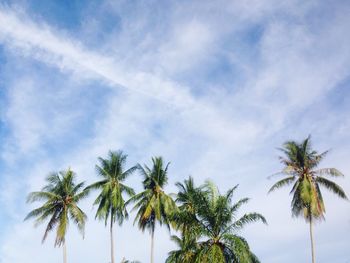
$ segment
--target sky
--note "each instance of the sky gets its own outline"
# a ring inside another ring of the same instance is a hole
[[[267,196],[267,192],[277,178],[268,180],[268,176],[280,170],[278,147],[288,140],[300,141],[311,135],[313,147],[320,152],[331,149],[320,167],[336,167],[346,175],[336,180],[350,196],[350,117],[350,1],[302,0],[178,1],[129,0],[121,1],[45,0],[0,0],[0,263],[24,263],[33,258],[37,263],[62,262],[62,250],[54,247],[54,233],[41,245],[44,225],[34,228],[33,221],[23,221],[26,214],[38,204],[29,205],[25,202],[28,192],[40,190],[48,173],[71,168],[77,173],[77,179],[88,184],[97,180],[95,168],[99,156],[106,157],[109,150],[123,150],[128,156],[128,167],[138,163],[149,165],[153,156],[162,156],[169,163],[169,183],[164,190],[176,193],[175,184],[191,175],[198,185],[210,178],[224,192],[235,185],[240,185],[234,198],[251,197],[249,204],[241,209],[240,214],[256,210],[267,218],[268,226],[258,223],[250,225],[239,233],[247,239],[253,251],[263,263],[311,262],[308,226],[301,218],[291,218],[289,189],[282,189]],[[337,198],[323,189],[326,208],[326,220],[315,225],[316,258],[318,263],[350,263],[350,203]],[[80,205],[89,216],[84,241],[72,223],[67,234],[68,262],[109,262],[109,235],[103,223],[94,220],[94,193]],[[117,263],[124,257],[145,262],[149,261],[150,235],[138,230],[131,219],[121,227],[115,227],[115,250]],[[175,247],[166,228],[157,227],[156,231],[155,252],[156,262],[164,262],[168,252]],[[127,182],[138,191],[142,189],[140,176],[136,173]]]

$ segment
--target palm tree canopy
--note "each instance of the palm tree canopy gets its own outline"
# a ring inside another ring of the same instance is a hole
[[[75,223],[82,234],[84,235],[84,228],[87,217],[83,211],[78,207],[77,203],[82,199],[87,196],[88,191],[82,190],[84,186],[84,182],[76,184],[75,181],[75,173],[69,169],[68,170],[50,174],[46,178],[47,185],[43,187],[41,191],[32,192],[28,195],[27,202],[44,201],[44,204],[40,207],[33,210],[26,216],[25,220],[32,218],[36,218],[36,225],[40,224],[48,220],[48,222],[42,241],[44,242],[49,232],[56,228],[56,233],[55,246],[61,246],[64,242],[70,218]]]
[[[124,181],[138,168],[135,166],[125,170],[125,165],[127,157],[122,151],[114,152],[110,150],[108,160],[100,157],[98,159],[100,163],[96,168],[97,174],[103,179],[85,188],[88,190],[95,189],[102,191],[100,193],[94,202],[94,205],[99,205],[96,214],[96,218],[104,220],[106,225],[109,217],[110,217],[114,223],[117,220],[120,225],[128,216],[125,203],[124,194],[131,196],[135,194],[134,190],[130,187],[124,184]]]
[[[216,186],[212,183],[208,181],[205,185],[206,191],[203,192],[202,199],[197,213],[198,219],[202,227],[202,235],[208,239],[201,244],[202,247],[199,256],[200,262],[222,262],[258,262],[254,254],[251,252],[247,242],[241,237],[236,234],[238,230],[242,229],[246,225],[250,223],[260,221],[266,224],[265,218],[261,215],[257,213],[248,213],[236,220],[238,209],[250,200],[247,198],[243,198],[233,204],[233,194],[237,186],[233,187],[232,189],[228,190],[226,194],[221,195]]]
[[[151,233],[154,232],[156,221],[169,227],[169,220],[170,216],[176,209],[176,205],[172,197],[164,192],[163,187],[167,184],[168,178],[168,170],[169,162],[164,166],[162,157],[154,157],[152,160],[153,165],[151,169],[146,165],[142,166],[138,165],[139,170],[144,178],[143,183],[144,191],[132,197],[129,201],[137,202],[132,210],[138,210],[134,222],[137,222],[141,230],[149,229]]]
[[[237,213],[240,207],[249,201],[248,197],[241,199],[234,203],[232,199],[235,190],[237,186],[231,189],[225,194],[221,195],[218,189],[213,183],[208,181],[202,187],[194,187],[193,180],[194,179],[190,178],[183,183],[185,184],[178,183],[179,191],[178,198],[180,214],[192,215],[185,218],[183,223],[179,218],[180,225],[187,223],[187,227],[181,227],[182,234],[182,238],[172,238],[180,248],[169,253],[168,263],[184,262],[185,256],[191,256],[193,261],[187,262],[216,262],[220,263],[233,262],[245,262],[250,263],[259,262],[255,255],[251,251],[247,242],[235,233],[247,224],[258,221],[266,222],[265,218],[261,215],[257,213],[248,213],[237,219]]]
[[[166,259],[166,263],[191,263],[195,262],[198,253],[197,252],[199,248],[196,238],[193,237],[188,235],[182,235],[181,239],[178,236],[174,235],[172,237],[171,235],[171,240],[176,243],[176,244],[179,248],[178,250],[174,250],[169,252],[168,254],[169,254],[168,258]]]
[[[308,221],[311,219],[324,219],[325,207],[320,187],[321,186],[329,190],[342,199],[348,199],[343,189],[338,185],[323,176],[338,177],[342,177],[344,176],[340,171],[335,168],[326,168],[318,169],[317,167],[327,154],[328,150],[320,154],[311,148],[311,138],[310,136],[300,143],[293,141],[287,141],[280,150],[285,155],[278,157],[283,165],[283,170],[277,174],[287,175],[287,177],[280,180],[273,185],[268,192],[271,192],[282,187],[292,185],[291,194],[293,195],[291,204],[293,216],[302,216]]]

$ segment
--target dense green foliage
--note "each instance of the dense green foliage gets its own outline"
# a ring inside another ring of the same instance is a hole
[[[189,178],[184,184],[178,183],[179,191],[177,200],[180,212],[174,215],[174,219],[181,233],[181,238],[173,235],[172,240],[178,245],[179,249],[169,253],[166,263],[195,262],[200,262],[204,263],[208,262],[226,263],[230,262],[245,263],[250,263],[259,262],[256,256],[252,253],[246,240],[242,237],[237,235],[237,231],[241,229],[247,224],[259,221],[266,223],[265,217],[257,213],[248,213],[237,219],[237,210],[244,204],[248,202],[248,198],[241,199],[233,203],[233,193],[237,186],[227,191],[227,193],[222,195],[214,184],[208,181],[202,186],[197,188],[194,186],[193,179]]]
[[[135,193],[133,189],[123,183],[136,169],[136,165],[126,170],[124,168],[127,156],[120,151],[118,152],[111,152],[110,150],[108,159],[99,158],[100,165],[96,165],[96,169],[98,176],[102,177],[102,180],[98,181],[87,187],[88,190],[94,189],[101,190],[93,205],[99,205],[96,214],[96,218],[104,220],[106,225],[109,217],[113,223],[116,221],[121,225],[123,221],[128,215],[125,203],[126,203],[123,195],[133,196]]]
[[[60,246],[65,243],[65,238],[70,218],[75,223],[83,235],[84,231],[86,217],[85,213],[76,204],[87,195],[87,191],[81,191],[84,185],[83,182],[76,184],[75,181],[75,173],[69,169],[66,171],[62,171],[48,175],[46,179],[47,185],[43,187],[41,191],[36,192],[32,192],[28,195],[27,202],[44,201],[44,204],[40,207],[33,210],[26,216],[25,220],[32,218],[36,218],[36,225],[48,221],[48,222],[42,241],[44,242],[49,232],[56,229],[56,234],[55,245]]]

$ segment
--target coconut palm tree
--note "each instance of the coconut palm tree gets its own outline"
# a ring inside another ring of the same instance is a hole
[[[169,255],[165,262],[166,263],[191,263],[195,262],[198,253],[199,247],[197,240],[195,237],[187,233],[188,234],[182,234],[181,238],[175,235],[171,236],[171,240],[176,243],[176,244],[179,248],[178,250],[174,250],[169,252],[168,255]]]
[[[265,218],[261,215],[257,213],[247,213],[237,220],[235,220],[239,208],[244,204],[248,202],[249,198],[244,198],[235,203],[232,202],[233,193],[237,186],[231,189],[226,194],[221,195],[217,187],[212,183],[208,181],[203,186],[198,188],[194,187],[192,179],[191,178],[183,184],[177,184],[180,189],[177,201],[180,201],[180,215],[182,211],[193,211],[193,216],[186,216],[187,228],[180,227],[182,234],[182,238],[172,238],[177,244],[180,249],[170,252],[167,261],[168,263],[189,262],[207,263],[212,262],[220,263],[237,262],[252,263],[259,262],[256,256],[252,253],[246,240],[242,237],[237,235],[236,232],[244,227],[246,224],[258,221],[266,222]],[[180,223],[182,227],[180,216]]]
[[[127,157],[122,151],[114,152],[110,151],[107,159],[99,157],[100,165],[96,165],[96,169],[98,176],[102,177],[102,180],[98,181],[87,187],[87,190],[96,189],[101,191],[94,202],[94,205],[98,205],[98,207],[95,218],[105,221],[106,226],[109,218],[110,222],[110,231],[111,253],[111,263],[115,263],[114,252],[114,245],[113,226],[116,221],[121,225],[124,219],[128,217],[124,197],[125,194],[131,197],[131,196],[135,194],[132,188],[124,184],[124,182],[136,169],[136,165],[126,170],[125,169],[125,165]]]
[[[347,199],[347,196],[341,187],[324,176],[341,177],[345,176],[340,171],[335,168],[326,168],[318,169],[318,166],[327,154],[328,150],[320,154],[311,148],[311,140],[310,136],[300,143],[293,141],[287,141],[280,149],[285,156],[278,157],[283,165],[283,170],[277,174],[287,175],[287,177],[275,183],[269,191],[269,193],[279,188],[286,186],[293,185],[290,193],[293,195],[291,205],[292,215],[296,217],[301,216],[309,223],[309,227],[311,243],[312,262],[315,263],[315,257],[312,225],[314,220],[320,220],[324,219],[325,207],[320,187],[324,187],[343,199]]]
[[[238,209],[249,201],[248,197],[239,200],[235,203],[232,202],[233,194],[238,185],[229,190],[222,196],[217,187],[212,183],[208,181],[205,185],[198,203],[197,218],[201,228],[201,238],[206,239],[199,243],[200,248],[198,252],[197,262],[213,262],[220,263],[237,262],[256,263],[260,261],[257,258],[251,251],[247,241],[242,237],[236,234],[240,230],[249,223],[260,221],[267,224],[265,219],[260,213],[246,213],[236,221]]]
[[[35,218],[36,225],[40,224],[48,220],[48,222],[42,240],[44,242],[49,232],[56,229],[56,233],[55,246],[63,246],[63,262],[67,263],[66,245],[65,238],[70,218],[75,223],[84,237],[84,228],[87,217],[83,211],[78,206],[78,202],[82,199],[87,196],[88,192],[82,189],[84,185],[84,182],[76,184],[75,181],[75,173],[69,169],[68,170],[50,174],[46,179],[47,185],[43,187],[41,191],[32,192],[28,195],[27,202],[44,201],[43,205],[33,210],[26,216],[25,220],[31,218]]]
[[[198,240],[200,233],[200,226],[197,220],[196,216],[198,200],[201,192],[201,188],[196,187],[192,177],[190,177],[182,183],[179,182],[175,184],[179,188],[179,192],[177,194],[176,203],[178,203],[178,211],[172,215],[171,219],[174,224],[175,229],[181,232],[181,238],[175,235],[171,236],[171,240],[176,243],[179,249],[177,250],[170,251],[166,263],[190,263],[194,262],[199,248],[198,244]]]
[[[197,205],[200,197],[202,193],[203,187],[196,187],[192,177],[190,177],[182,183],[179,182],[175,184],[179,189],[177,196],[176,201],[179,205],[179,211],[173,215],[172,221],[173,219],[178,230],[180,230],[183,234],[187,235],[187,233],[193,235],[197,232],[197,228],[198,224],[196,216],[197,209],[198,209]]]
[[[132,210],[138,210],[135,219],[134,224],[137,220],[139,228],[143,231],[147,228],[150,232],[151,236],[151,263],[154,263],[154,235],[156,223],[157,221],[160,225],[165,224],[169,229],[170,218],[171,216],[177,208],[175,203],[171,196],[165,193],[163,189],[168,181],[168,169],[169,163],[164,166],[162,157],[154,157],[152,160],[153,165],[151,169],[146,165],[142,166],[138,165],[140,171],[144,178],[143,183],[144,191],[132,197],[129,201],[137,202]]]

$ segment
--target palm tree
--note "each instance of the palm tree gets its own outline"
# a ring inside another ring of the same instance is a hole
[[[195,237],[188,234],[183,233],[180,239],[177,235],[175,235],[171,236],[171,240],[176,243],[176,244],[179,248],[178,250],[174,250],[169,252],[168,255],[169,255],[165,262],[166,263],[191,263],[195,262],[196,257],[198,253],[199,246]]]
[[[152,169],[145,165],[144,166],[138,165],[140,171],[144,178],[143,183],[144,191],[132,197],[129,201],[137,202],[132,210],[138,210],[135,219],[134,224],[137,220],[139,228],[143,231],[147,228],[150,232],[151,236],[151,263],[154,263],[154,235],[156,223],[158,221],[160,225],[165,224],[169,229],[170,218],[176,209],[176,205],[171,196],[165,193],[163,189],[168,180],[168,175],[167,175],[169,163],[164,167],[162,157],[151,158],[153,163]]]
[[[179,188],[179,192],[177,194],[176,203],[179,204],[177,213],[174,213],[171,218],[174,224],[176,230],[181,231],[181,238],[175,235],[171,236],[171,240],[180,248],[177,250],[170,251],[166,263],[191,263],[195,261],[199,247],[197,242],[200,234],[200,226],[197,220],[196,215],[197,210],[198,198],[201,192],[201,188],[196,187],[192,177],[190,177],[182,183],[179,182],[175,184]]]
[[[320,187],[321,186],[329,190],[344,200],[348,198],[341,187],[332,181],[323,176],[343,177],[344,176],[340,171],[335,168],[327,168],[317,169],[318,165],[324,158],[328,154],[328,150],[320,154],[316,151],[312,150],[310,136],[300,143],[293,141],[287,141],[280,150],[283,152],[284,156],[278,157],[283,165],[283,170],[277,174],[280,174],[288,176],[274,184],[269,191],[269,193],[281,187],[294,184],[290,193],[293,194],[291,205],[292,215],[296,217],[301,216],[309,223],[309,227],[311,243],[312,262],[315,263],[315,257],[313,235],[312,227],[313,221],[324,219],[325,207]]]
[[[179,209],[178,213],[174,214],[172,218],[176,225],[177,229],[181,230],[182,233],[186,235],[189,234],[194,235],[197,231],[198,225],[196,219],[196,213],[198,208],[197,205],[199,201],[198,199],[201,195],[202,187],[196,187],[192,177],[190,177],[182,183],[179,182],[175,184],[179,189],[177,196],[176,201],[179,205]]]
[[[235,233],[246,225],[253,222],[261,221],[267,225],[265,218],[260,213],[247,213],[235,221],[239,207],[248,202],[248,198],[241,199],[235,203],[232,203],[232,197],[234,192],[238,185],[227,191],[227,193],[223,195],[220,194],[218,188],[212,183],[208,181],[206,183],[200,199],[198,205],[197,219],[201,227],[201,236],[207,239],[200,243],[200,248],[197,262],[218,262],[216,263],[240,262],[255,263],[259,262],[256,256],[252,253],[246,240]]]
[[[170,252],[166,263],[191,262],[198,262],[205,263],[214,262],[218,263],[239,262],[252,263],[259,262],[255,255],[251,251],[247,242],[243,237],[237,235],[236,231],[242,229],[246,224],[258,221],[266,222],[265,218],[261,215],[257,213],[247,213],[237,220],[235,220],[238,209],[244,204],[248,202],[249,198],[244,198],[235,203],[232,203],[232,196],[237,186],[229,190],[225,195],[221,195],[217,187],[212,182],[206,182],[203,186],[198,188],[194,187],[192,178],[185,180],[185,184],[177,184],[180,189],[177,201],[180,201],[180,214],[184,211],[192,211],[192,217],[186,216],[187,228],[182,227],[181,219],[176,221],[180,223],[180,228],[182,231],[182,238],[172,238],[180,248]]]
[[[113,225],[117,220],[120,226],[124,219],[128,217],[124,198],[124,194],[131,196],[135,194],[133,189],[123,183],[136,169],[136,165],[126,170],[124,168],[127,156],[122,151],[114,152],[110,151],[109,154],[108,159],[98,158],[100,165],[96,165],[97,174],[103,179],[87,187],[88,190],[93,189],[102,190],[94,202],[94,205],[98,205],[98,207],[95,218],[101,219],[105,221],[106,226],[109,218],[110,222],[110,231],[111,253],[111,263],[115,263],[114,254],[114,248]]]
[[[66,263],[67,261],[65,236],[66,234],[69,222],[69,217],[75,223],[84,237],[84,228],[87,217],[83,211],[77,205],[80,200],[87,196],[88,192],[84,190],[80,191],[84,187],[84,182],[76,184],[75,181],[75,173],[69,169],[68,170],[50,174],[46,179],[47,185],[43,187],[41,191],[32,192],[28,195],[27,202],[44,201],[44,204],[40,207],[33,210],[26,216],[25,220],[32,218],[36,218],[36,225],[40,224],[47,220],[48,222],[42,241],[44,242],[49,232],[56,228],[56,233],[55,246],[63,246],[63,262]]]

